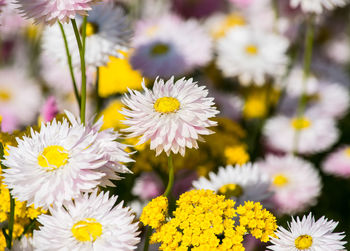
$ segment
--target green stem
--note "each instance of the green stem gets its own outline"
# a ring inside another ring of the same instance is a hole
[[[142,250],[147,251],[149,250],[149,243],[150,237],[152,233],[152,231],[151,227],[147,226],[149,227],[146,227],[146,233],[145,240],[144,249]]]
[[[304,59],[303,70],[303,78],[302,93],[298,103],[297,111],[296,116],[297,114],[297,118],[302,118],[304,115],[305,110],[307,103],[307,96],[306,89],[307,81],[310,75],[311,69],[312,53],[313,49],[314,35],[314,18],[315,17],[311,16],[307,19],[307,27],[305,39]],[[298,150],[299,136],[300,132],[299,130],[295,130],[294,144],[293,149],[293,153],[296,153]]]
[[[66,35],[63,27],[61,23],[59,22],[58,22],[64,41],[67,58],[67,60],[71,77],[74,89],[74,93],[77,101],[78,103],[79,108],[80,106],[80,98],[78,90],[74,73],[72,63],[71,53],[70,55],[68,44]]]
[[[164,196],[168,197],[168,199],[171,192],[174,182],[174,171],[172,155],[170,154],[168,157],[168,163],[169,175],[169,179],[167,187],[164,193]]]
[[[86,29],[87,19],[86,15],[83,19],[82,28],[82,36],[80,39],[80,35],[75,19],[71,20],[73,28],[77,42],[80,56],[81,68],[81,80],[82,78],[81,85],[81,92],[80,113],[80,118],[82,123],[85,124],[86,104],[86,76],[85,55],[85,49]]]
[[[100,96],[99,95],[99,83],[100,73],[100,69],[101,68],[97,67],[96,72],[96,79],[95,90],[96,106],[96,114],[99,114],[102,106],[102,100]]]
[[[10,213],[8,225],[8,232],[9,230],[8,237],[9,237],[8,240],[7,246],[10,250],[12,248],[13,230],[14,225],[15,207],[15,201],[10,192]]]

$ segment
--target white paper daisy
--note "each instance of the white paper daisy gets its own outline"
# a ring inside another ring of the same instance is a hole
[[[321,178],[316,168],[310,163],[300,158],[291,155],[279,156],[268,155],[264,161],[259,162],[259,166],[264,173],[268,174],[272,182],[270,189],[274,194],[272,200],[276,206],[276,210],[281,214],[288,214],[300,212],[309,206],[314,205],[318,196],[320,195],[321,189]]]
[[[307,216],[303,216],[301,220],[298,216],[295,221],[294,217],[288,225],[288,230],[280,226],[275,233],[278,238],[272,237],[271,242],[273,245],[268,246],[268,250],[283,251],[331,251],[339,251],[346,250],[344,247],[347,241],[340,241],[345,237],[344,233],[332,233],[338,224],[338,222],[326,219],[324,216],[316,221],[315,220],[311,213]]]
[[[140,21],[133,41],[133,46],[135,49],[130,58],[130,62],[134,69],[140,70],[144,76],[151,78],[155,78],[159,76],[164,78],[168,78],[174,75],[176,76],[183,75],[191,71],[195,68],[205,65],[212,59],[212,42],[210,37],[197,21],[192,20],[184,21],[177,17],[172,15],[167,15],[162,17],[145,21]]]
[[[337,7],[341,7],[345,6],[348,2],[348,0],[290,0],[290,6],[294,8],[296,8],[300,6],[303,11],[305,12],[309,12],[313,13],[320,14],[326,9],[327,10],[332,10]]]
[[[12,131],[22,125],[26,125],[34,121],[40,109],[42,100],[40,86],[23,72],[23,69],[12,67],[10,68],[4,68],[0,70],[0,114],[3,118],[2,125],[2,131]]]
[[[307,114],[301,118],[279,115],[271,118],[267,121],[263,130],[263,135],[265,136],[268,145],[276,150],[287,152],[295,151],[302,154],[310,154],[325,151],[335,143],[339,137],[339,133],[336,127],[334,119],[323,117],[308,116]],[[298,131],[299,136],[298,142],[296,142],[296,132]]]
[[[260,170],[258,166],[250,163],[241,166],[239,165],[234,166],[229,165],[224,168],[220,166],[218,173],[216,174],[212,172],[209,173],[209,179],[202,177],[192,183],[193,187],[196,189],[207,189],[212,190],[219,194],[224,195],[228,198],[231,198],[235,200],[237,205],[244,203],[246,201],[250,201],[261,202],[271,196],[271,194],[268,190],[271,183],[269,176]]]
[[[181,155],[185,155],[185,148],[198,148],[197,140],[202,140],[201,135],[206,135],[214,133],[206,127],[214,126],[218,123],[208,120],[219,113],[214,106],[213,98],[207,98],[208,92],[204,86],[198,86],[192,79],[186,80],[183,78],[174,82],[174,77],[165,82],[161,79],[156,79],[152,90],[147,89],[143,82],[144,93],[130,89],[130,96],[125,95],[122,101],[129,109],[123,109],[122,113],[128,118],[123,122],[130,127],[122,130],[130,132],[129,137],[136,137],[141,136],[138,144],[142,144],[150,140],[150,148],[156,151],[156,156],[164,151],[169,155],[171,151],[177,155],[178,151]]]
[[[34,245],[37,250],[92,250],[96,251],[105,250],[134,250],[139,242],[138,233],[138,224],[134,221],[134,217],[128,207],[123,208],[122,202],[116,205],[117,197],[113,196],[109,198],[109,194],[101,192],[98,196],[96,189],[90,196],[86,193],[80,196],[73,201],[65,203],[63,208],[55,206],[49,209],[51,215],[42,215],[38,218],[38,222],[42,224],[39,231],[34,231]]]
[[[18,147],[9,147],[8,154],[3,162],[9,168],[3,170],[4,181],[11,190],[12,195],[20,201],[28,201],[29,205],[33,204],[37,207],[47,208],[53,204],[61,205],[65,201],[79,196],[82,191],[89,191],[99,185],[111,185],[106,179],[116,179],[120,178],[113,172],[127,172],[126,167],[116,161],[122,161],[129,162],[130,160],[119,146],[118,143],[114,142],[116,135],[108,135],[110,132],[103,132],[99,133],[95,132],[95,128],[86,128],[81,124],[76,122],[72,114],[66,113],[71,120],[69,123],[65,118],[61,123],[54,120],[50,123],[42,124],[39,132],[31,131],[30,137],[17,138]],[[96,128],[102,124],[101,120]]]
[[[281,77],[285,71],[288,62],[288,58],[286,54],[289,44],[288,40],[284,37],[273,33],[267,32],[247,26],[243,27],[236,27],[227,32],[225,36],[218,41],[217,48],[218,55],[217,62],[218,67],[222,70],[225,76],[230,77],[237,77],[242,85],[251,85],[249,84],[263,85],[267,79],[267,77]]]
[[[119,57],[123,57],[119,50],[126,50],[131,36],[131,31],[123,11],[120,7],[114,7],[109,3],[105,3],[93,7],[87,18],[86,43],[86,48],[85,55],[86,65],[96,67],[106,65],[109,61],[109,56]],[[66,65],[67,58],[61,31],[57,23],[51,27],[46,27],[43,36],[43,48],[46,53]],[[76,40],[72,26],[68,23],[63,25],[66,34],[70,52],[72,56],[72,64],[76,67],[80,67],[80,56]],[[82,23],[82,18],[80,17],[76,19],[78,27],[80,27]]]

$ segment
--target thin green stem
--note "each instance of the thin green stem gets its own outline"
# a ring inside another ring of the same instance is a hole
[[[145,241],[144,248],[143,250],[146,251],[150,250],[149,249],[149,243],[150,237],[152,233],[152,231],[151,227],[147,226],[149,227],[146,227]]]
[[[307,19],[307,28],[305,38],[304,58],[303,71],[303,78],[302,93],[300,98],[299,98],[297,110],[297,118],[303,118],[305,110],[307,103],[307,96],[306,89],[307,81],[310,75],[311,69],[312,53],[313,49],[314,35],[314,18],[315,17],[311,16]],[[299,152],[298,151],[298,147],[300,131],[299,130],[295,130],[294,144],[293,149],[293,153]]]
[[[97,67],[96,72],[96,76],[95,91],[96,107],[96,114],[99,114],[102,106],[102,100],[100,96],[99,95],[99,83],[100,73],[100,69],[101,68]]]
[[[164,197],[165,196],[169,198],[169,196],[171,192],[172,188],[174,184],[174,171],[172,155],[170,154],[168,157],[168,163],[169,179],[167,187],[164,193]]]
[[[67,58],[67,60],[71,77],[73,85],[74,91],[75,96],[78,103],[79,108],[80,106],[80,99],[79,92],[77,86],[75,77],[72,64],[72,60],[71,55],[69,51],[68,43],[66,35],[63,27],[61,23],[59,22],[58,21],[62,35],[64,41]]]
[[[86,26],[87,20],[86,15],[83,19],[82,30],[82,35],[80,39],[80,35],[75,19],[71,20],[76,39],[78,46],[80,56],[81,68],[81,80],[82,78],[81,85],[81,92],[80,113],[80,118],[82,123],[85,124],[86,104],[86,76],[85,55],[85,48],[86,30]]]
[[[8,241],[7,246],[10,250],[12,248],[13,232],[14,223],[15,209],[15,200],[12,196],[10,191],[10,212],[8,224]]]

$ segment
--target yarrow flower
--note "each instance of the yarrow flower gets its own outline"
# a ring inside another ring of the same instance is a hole
[[[120,51],[126,51],[127,49],[129,40],[132,34],[123,11],[120,7],[115,7],[110,3],[105,3],[94,7],[87,18],[86,39],[86,45],[85,58],[87,66],[97,67],[108,64],[110,56],[119,57],[124,57]],[[43,36],[43,51],[65,65],[67,61],[66,51],[63,38],[58,24],[51,27],[46,27]],[[68,24],[64,24],[63,27],[66,35],[70,53],[72,58],[72,63],[74,67],[80,67],[80,56],[78,47],[72,26]],[[81,30],[82,20],[80,16],[77,20],[77,24]]]
[[[194,189],[209,189],[215,191],[217,194],[226,196],[226,198],[230,198],[236,201],[238,205],[242,204],[246,201],[253,201],[257,202],[262,201],[266,199],[272,195],[268,190],[270,185],[270,180],[269,176],[264,173],[260,171],[259,167],[250,163],[241,166],[239,165],[234,166],[229,165],[224,168],[220,167],[217,174],[210,172],[209,175],[210,179],[206,179],[204,176],[193,182]]]
[[[134,221],[134,217],[129,209],[123,207],[122,203],[115,205],[117,201],[117,197],[112,195],[109,199],[109,192],[97,194],[97,190],[94,190],[91,195],[85,194],[81,195],[72,201],[66,202],[63,207],[53,206],[50,210],[50,215],[41,215],[37,220],[42,225],[39,231],[34,231],[34,245],[37,250],[110,250],[135,250],[140,240],[138,236],[138,224]]]
[[[243,26],[241,27],[235,27],[228,31],[225,36],[218,41],[217,48],[218,53],[217,64],[225,76],[230,77],[237,77],[242,85],[251,85],[249,84],[263,85],[268,77],[281,77],[285,71],[288,60],[286,53],[289,43],[287,39],[279,35],[272,33],[264,32],[249,26]]]
[[[268,155],[264,161],[259,162],[259,166],[263,172],[269,175],[272,181],[270,189],[273,193],[272,200],[276,207],[277,212],[284,214],[288,214],[300,212],[309,206],[316,204],[316,198],[321,194],[321,178],[316,168],[310,163],[298,157],[288,155],[280,157],[278,156]]]
[[[267,121],[263,130],[263,134],[266,138],[268,145],[277,150],[285,152],[291,152],[295,150],[296,152],[304,154],[310,154],[325,151],[337,141],[339,134],[335,124],[335,120],[330,118],[313,116],[310,114],[305,114],[305,116],[300,118],[296,117],[288,117],[283,115],[279,115],[271,118]],[[296,141],[296,137],[298,137],[298,142]]]
[[[272,238],[270,242],[274,245],[267,246],[269,250],[282,251],[300,251],[304,250],[313,251],[326,251],[330,250],[335,251],[347,250],[344,247],[347,241],[340,241],[345,237],[344,233],[332,233],[338,224],[338,222],[326,219],[324,216],[316,221],[310,212],[309,216],[304,216],[301,220],[298,216],[295,221],[294,217],[288,225],[289,230],[282,227],[279,227],[276,233],[277,238]]]
[[[167,214],[168,206],[168,202],[167,198],[163,196],[160,196],[155,198],[145,206],[143,210],[141,215],[140,220],[143,224],[148,225],[155,229],[157,229],[163,224],[164,224]]]
[[[130,132],[129,137],[136,137],[141,136],[138,144],[142,144],[150,140],[150,146],[151,150],[156,150],[156,156],[164,151],[168,155],[172,152],[178,154],[185,155],[185,147],[192,148],[198,148],[197,140],[202,140],[201,135],[207,135],[213,132],[206,127],[215,126],[217,123],[208,119],[219,113],[214,106],[213,98],[207,98],[208,92],[204,86],[198,86],[192,79],[186,80],[183,78],[176,81],[172,78],[165,82],[161,79],[156,79],[152,90],[147,89],[143,83],[144,94],[134,90],[130,90],[130,96],[125,95],[122,101],[129,109],[123,109],[122,113],[127,117],[124,123],[130,127],[123,129],[126,132]]]
[[[226,200],[224,196],[216,195],[213,191],[207,190],[192,190],[181,195],[179,199],[176,203],[177,207],[173,213],[173,217],[164,221],[165,202],[160,205],[162,210],[157,210],[156,199],[152,201],[152,207],[145,207],[142,215],[149,215],[153,212],[157,212],[157,218],[162,220],[155,222],[150,220],[149,216],[145,219],[141,218],[141,222],[147,225],[153,223],[156,227],[156,231],[151,237],[151,243],[161,243],[160,249],[163,250],[187,250],[191,247],[191,250],[244,250],[242,243],[244,234],[250,233],[255,237],[264,242],[268,241],[270,236],[274,236],[274,232],[277,227],[276,222],[276,218],[269,212],[262,208],[259,203],[247,202],[236,209],[234,208],[235,202],[229,199]],[[164,196],[161,200],[167,200]]]
[[[322,170],[326,173],[335,175],[339,177],[346,178],[350,177],[350,146],[344,146],[329,154],[325,160],[322,164]]]
[[[91,126],[84,127],[80,122],[75,119],[73,115],[68,112],[69,122],[65,119],[61,122],[57,122],[55,119],[51,122],[46,124],[42,123],[39,133],[31,129],[30,137],[25,136],[21,139],[17,138],[18,145],[15,147],[9,146],[8,152],[3,163],[8,169],[3,170],[4,181],[11,190],[12,195],[20,201],[28,201],[29,205],[33,204],[37,207],[42,207],[46,208],[53,204],[61,205],[65,201],[79,196],[82,191],[89,191],[99,185],[105,186],[114,184],[109,179],[120,179],[116,172],[122,173],[131,172],[119,162],[130,162],[131,160],[124,151],[125,146],[115,141],[117,136],[110,130],[99,132],[98,131],[102,124],[102,120]]]
[[[327,10],[332,10],[337,7],[341,7],[345,6],[348,2],[347,0],[315,0],[311,1],[307,0],[290,0],[290,6],[294,8],[298,7],[300,6],[303,11],[309,13],[309,12],[319,14],[321,14],[325,8]]]
[[[87,15],[87,11],[91,10],[91,6],[100,0],[29,0],[16,0],[16,3],[19,5],[19,9],[24,17],[29,18],[33,18],[36,23],[43,23],[51,25],[57,22],[57,21],[67,23],[78,15]]]

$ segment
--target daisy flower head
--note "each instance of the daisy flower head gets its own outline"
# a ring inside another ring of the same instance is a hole
[[[304,91],[306,95],[312,95],[316,94],[319,89],[319,82],[316,77],[312,75],[310,76],[306,79],[306,83],[304,84],[304,76],[303,70],[300,66],[296,66],[291,70],[283,84],[285,86],[287,94],[292,97],[297,97],[301,96]],[[306,87],[304,90],[304,86]]]
[[[22,15],[27,18],[33,18],[36,23],[42,23],[46,24],[51,25],[59,21],[59,22],[68,23],[70,19],[74,19],[78,15],[87,15],[87,12],[91,10],[91,6],[95,4],[99,0],[29,0],[16,0],[15,3],[19,5],[19,9]]]
[[[184,21],[173,15],[167,15],[160,18],[154,19],[147,21],[141,21],[138,26],[133,41],[133,46],[135,49],[130,58],[130,62],[134,69],[139,70],[145,77],[152,78],[159,76],[164,78],[168,78],[174,75],[178,76],[183,75],[191,71],[195,68],[205,65],[212,59],[212,42],[210,37],[197,21],[193,20]]]
[[[4,182],[11,190],[12,195],[20,201],[27,201],[29,206],[33,204],[37,207],[47,208],[53,204],[60,205],[65,201],[78,197],[82,191],[89,191],[99,185],[111,185],[110,179],[117,179],[121,178],[114,172],[119,172],[123,173],[128,171],[126,167],[116,161],[130,161],[125,153],[120,153],[122,151],[115,141],[115,134],[112,138],[109,131],[102,131],[100,134],[95,131],[102,124],[101,120],[93,129],[85,127],[82,124],[75,120],[73,115],[67,112],[70,121],[65,119],[61,122],[54,120],[46,124],[42,123],[39,132],[32,130],[29,137],[17,138],[18,145],[15,147],[10,146],[8,152],[3,163],[8,169],[3,170]]]
[[[53,206],[50,210],[50,215],[43,215],[38,218],[38,222],[42,225],[39,230],[34,231],[34,245],[37,250],[125,250],[135,250],[140,240],[138,236],[138,223],[134,222],[134,217],[128,207],[123,207],[122,203],[115,205],[117,201],[117,197],[112,195],[109,199],[109,193],[98,193],[95,189],[90,195],[87,193],[81,195],[72,201],[66,202],[63,207]]]
[[[207,97],[208,93],[204,86],[200,86],[191,79],[187,80],[184,78],[174,81],[173,77],[168,80],[156,79],[152,90],[147,89],[143,83],[144,93],[133,90],[129,91],[130,96],[125,95],[122,101],[128,108],[123,109],[121,113],[126,116],[125,124],[129,127],[122,130],[126,132],[130,132],[129,137],[137,137],[141,136],[138,145],[146,142],[150,140],[150,146],[151,150],[156,150],[156,156],[164,151],[168,155],[171,153],[185,155],[185,147],[192,148],[198,148],[197,140],[203,140],[200,135],[208,135],[214,133],[206,127],[217,126],[216,122],[209,120],[219,113],[214,105],[213,98]]]
[[[350,177],[350,146],[344,146],[329,154],[325,160],[322,165],[322,169],[325,173],[330,174],[332,174],[341,177],[346,178]]]
[[[264,200],[271,196],[271,194],[268,190],[271,182],[269,176],[260,170],[258,166],[250,163],[243,165],[236,165],[234,168],[231,164],[225,167],[220,167],[218,173],[216,174],[212,172],[209,173],[209,179],[202,177],[192,183],[193,187],[196,189],[207,189],[215,191],[218,195],[225,195],[226,198],[230,198],[235,200],[237,205],[243,204],[246,201],[252,201],[259,202]]]
[[[271,118],[267,121],[263,130],[263,134],[267,140],[267,144],[274,149],[285,152],[290,152],[295,151],[302,154],[311,154],[321,152],[326,150],[336,142],[339,136],[339,132],[336,126],[334,119],[325,117],[317,117],[306,113],[304,117],[288,117],[283,115],[279,115]],[[296,141],[296,137],[298,137],[298,141]]]
[[[324,216],[316,221],[310,212],[309,216],[304,216],[301,220],[298,216],[296,219],[292,218],[292,220],[288,225],[288,230],[280,226],[275,233],[277,237],[271,239],[272,245],[268,246],[268,250],[283,251],[300,251],[304,250],[313,251],[326,251],[330,250],[335,251],[347,250],[343,247],[347,242],[341,240],[345,237],[344,233],[333,233],[334,230],[339,223],[325,218]]]
[[[311,0],[313,1],[307,0],[290,0],[290,6],[294,8],[301,7],[302,11],[308,13],[323,14],[321,13],[325,10],[332,10],[336,8],[337,7],[342,7],[346,5],[350,1],[346,0]]]
[[[273,193],[272,200],[276,206],[278,212],[282,214],[287,214],[300,212],[309,206],[315,204],[317,198],[320,194],[322,185],[320,175],[314,166],[310,163],[300,158],[291,155],[281,156],[268,155],[264,161],[259,162],[259,166],[263,172],[267,174],[272,181],[270,188]]]
[[[286,54],[289,44],[288,40],[284,37],[273,33],[263,32],[262,30],[247,26],[241,26],[239,27],[235,27],[226,33],[226,35],[218,41],[217,50],[218,55],[217,62],[218,66],[226,77],[237,77],[242,85],[251,85],[249,84],[263,85],[267,79],[267,77],[281,77],[285,71],[288,62],[288,58]]]
[[[97,67],[108,64],[110,56],[119,57],[123,57],[122,53],[118,52],[127,50],[129,40],[131,36],[131,32],[123,10],[119,7],[114,7],[112,3],[104,3],[94,7],[87,18],[86,43],[85,59],[87,66]],[[46,27],[43,36],[43,48],[46,53],[61,62],[65,64],[67,60],[64,42],[59,25],[57,24],[51,27]],[[63,25],[66,35],[70,52],[72,57],[72,63],[74,67],[80,67],[80,57],[78,47],[72,26],[68,24]],[[78,16],[77,20],[78,29],[82,24],[82,17]]]

